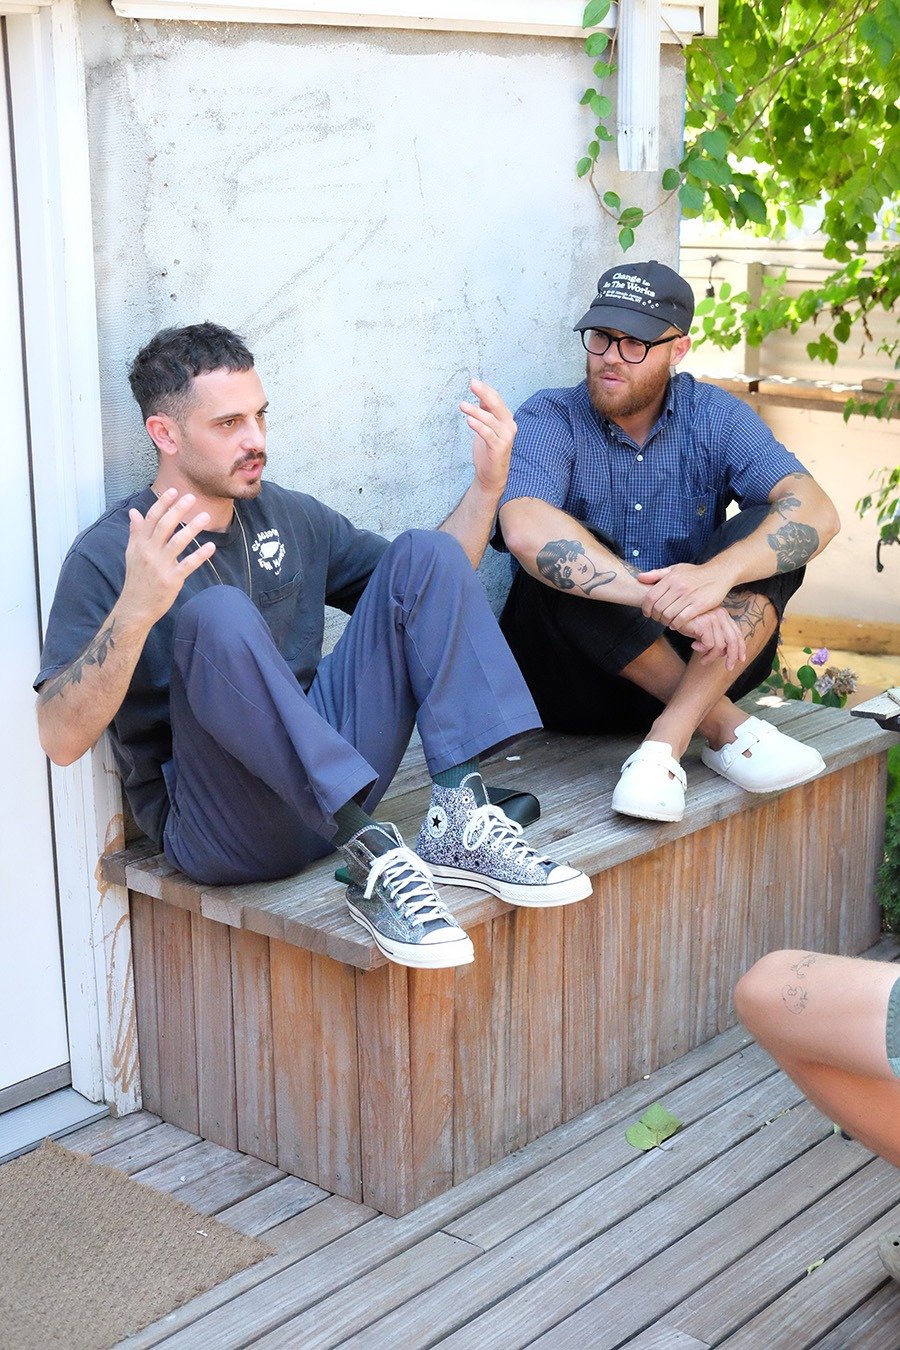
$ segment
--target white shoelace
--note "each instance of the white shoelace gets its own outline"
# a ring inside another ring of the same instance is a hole
[[[473,852],[483,843],[488,841],[498,846],[501,855],[527,866],[550,860],[541,857],[518,837],[524,832],[522,826],[511,820],[498,808],[490,803],[475,809],[463,830],[462,841],[465,848]]]
[[[393,902],[404,917],[419,925],[436,919],[449,920],[451,916],[434,892],[431,872],[427,865],[407,847],[397,847],[376,858],[370,867],[364,892],[365,898],[370,898],[377,882],[383,876],[391,889]]]

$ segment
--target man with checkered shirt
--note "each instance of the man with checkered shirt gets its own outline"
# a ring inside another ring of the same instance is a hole
[[[684,814],[686,778],[680,762],[695,731],[704,735],[703,763],[750,792],[770,792],[803,783],[824,769],[820,754],[743,711],[735,702],[759,684],[771,668],[786,602],[802,583],[805,565],[835,537],[840,525],[833,503],[799,462],[740,399],[674,369],[689,350],[694,295],[674,270],[653,261],[619,266],[602,275],[591,307],[575,326],[587,353],[586,381],[573,388],[540,391],[519,408],[510,476],[501,503],[496,547],[507,547],[518,564],[501,624],[547,726],[566,731],[603,734],[633,731],[646,737],[624,764],[611,804],[619,813],[653,820],[676,821]],[[735,501],[740,510],[726,519],[726,508]]]

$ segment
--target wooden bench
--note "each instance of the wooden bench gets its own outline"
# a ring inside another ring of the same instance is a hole
[[[886,750],[897,738],[840,710],[791,703],[756,712],[822,751],[828,772],[813,783],[773,796],[752,798],[702,766],[696,743],[686,758],[690,809],[681,823],[655,824],[612,815],[609,800],[622,761],[635,743],[531,733],[488,764],[487,780],[533,789],[542,801],[542,820],[527,831],[530,842],[584,869],[595,880],[593,897],[572,906],[528,912],[472,890],[448,887],[444,894],[475,944],[475,964],[451,971],[412,971],[387,962],[347,913],[332,857],[283,882],[212,889],[190,883],[145,845],[105,857],[101,870],[130,891],[143,1105],[174,1124],[392,1215],[401,1215],[708,1039],[734,1022],[731,993],[739,974],[768,949],[797,946],[856,953],[873,943],[881,926],[872,886],[883,845]],[[406,762],[379,812],[414,840],[428,794],[423,767]]]

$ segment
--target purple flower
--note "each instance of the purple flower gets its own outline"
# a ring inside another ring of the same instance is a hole
[[[830,692],[834,687],[835,681],[832,675],[826,674],[819,677],[816,681],[814,686],[817,692],[823,696]]]
[[[827,663],[829,656],[829,652],[827,648],[820,648],[813,652],[809,658],[809,663],[814,666],[823,666]]]

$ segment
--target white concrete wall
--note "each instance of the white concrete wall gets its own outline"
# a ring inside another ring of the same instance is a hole
[[[591,191],[573,172],[591,130],[590,115],[577,105],[592,65],[575,40],[504,36],[122,21],[100,0],[84,0],[108,489],[111,499],[148,478],[154,462],[124,378],[131,355],[159,326],[211,319],[235,328],[249,339],[270,400],[270,471],[281,483],[313,492],[370,527],[392,534],[408,525],[438,523],[469,481],[469,435],[455,408],[474,373],[496,384],[513,407],[538,388],[580,380],[584,355],[571,327],[590,302],[599,273],[620,258],[612,223],[601,219]],[[663,57],[664,163],[679,157],[683,95],[682,56],[669,48]],[[651,218],[630,257],[677,261],[677,216],[671,205]],[[641,174],[622,178],[609,151],[605,187],[648,207],[658,200],[656,183]]]

